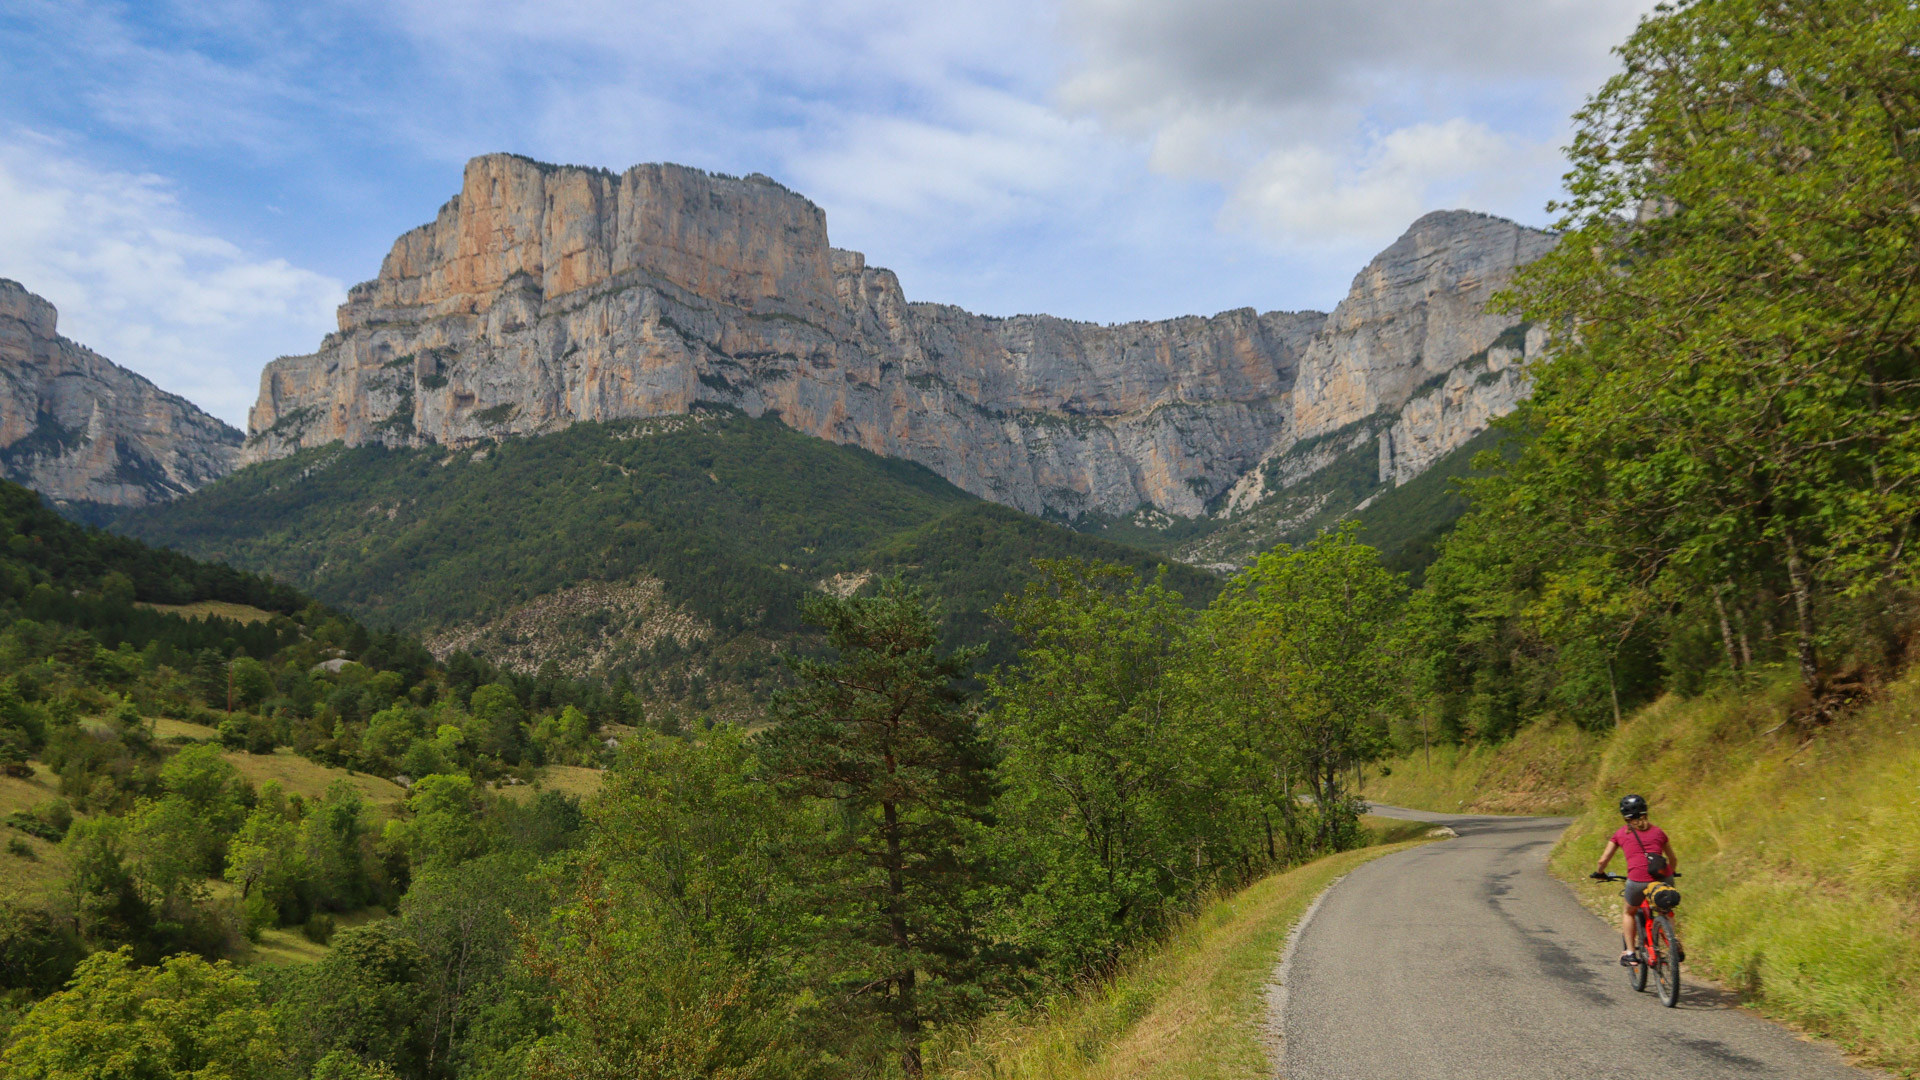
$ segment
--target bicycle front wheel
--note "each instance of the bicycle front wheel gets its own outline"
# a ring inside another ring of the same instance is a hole
[[[1678,958],[1679,944],[1670,917],[1664,914],[1655,916],[1653,932],[1655,952],[1652,962],[1659,985],[1659,999],[1664,1006],[1671,1008],[1676,1006],[1680,996],[1681,982]]]

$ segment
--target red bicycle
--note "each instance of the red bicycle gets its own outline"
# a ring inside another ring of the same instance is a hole
[[[1645,991],[1650,970],[1657,978],[1659,999],[1665,1007],[1675,1007],[1680,997],[1681,979],[1679,967],[1682,950],[1672,922],[1672,908],[1678,901],[1678,890],[1659,890],[1650,886],[1635,907],[1634,916],[1636,942],[1633,950],[1635,962],[1629,969],[1629,983],[1637,993]],[[1605,874],[1603,880],[1623,882],[1629,880],[1621,875]],[[1663,903],[1669,894],[1672,902]]]

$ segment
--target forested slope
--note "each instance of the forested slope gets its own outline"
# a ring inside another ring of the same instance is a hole
[[[799,604],[816,590],[855,588],[875,573],[901,572],[943,603],[946,633],[960,644],[991,643],[995,660],[1006,656],[1007,637],[984,612],[1032,574],[1033,558],[1077,556],[1121,562],[1145,570],[1166,564],[1172,585],[1194,602],[1205,602],[1219,587],[1211,575],[1057,527],[969,496],[923,467],[798,434],[773,419],[708,411],[641,422],[577,425],[559,433],[460,451],[325,447],[247,469],[186,499],[122,518],[115,526],[143,539],[274,574],[375,624],[389,624],[533,670],[550,660],[562,671],[614,670],[629,673],[653,694],[703,707],[715,685],[765,689],[778,667],[776,650],[801,631]]]
[[[460,1008],[506,1007],[528,982],[511,974],[511,919],[544,911],[526,877],[538,861],[568,845],[581,817],[577,802],[555,790],[517,799],[491,793],[489,781],[523,793],[557,763],[584,777],[611,754],[599,725],[640,719],[634,700],[603,684],[506,676],[462,656],[443,667],[413,638],[369,629],[283,584],[66,521],[29,490],[0,481],[0,833],[0,1043],[23,1010],[73,977],[108,977],[119,995],[134,979],[207,987],[224,1019],[271,1028],[253,980],[208,969],[202,959],[326,959],[294,972],[259,971],[274,1000],[302,1018],[247,1054],[289,1054],[303,1072],[342,1041],[380,1041],[395,1060],[468,1059],[497,1052],[454,1017]],[[354,1011],[380,986],[347,987],[369,950],[400,962],[382,977],[404,983],[405,1005],[371,1020]],[[465,973],[456,987],[429,976],[452,949]],[[367,924],[341,933],[346,956],[324,950],[338,919]],[[472,861],[454,882],[444,870],[453,855]],[[64,1061],[88,1061],[96,1049],[85,1039]],[[456,902],[483,905],[481,919],[453,913]],[[518,1015],[520,1039],[541,1020]]]

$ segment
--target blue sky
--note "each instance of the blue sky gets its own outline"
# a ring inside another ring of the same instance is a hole
[[[833,240],[897,271],[909,296],[999,314],[1039,311],[1106,322],[1229,309],[1330,308],[1365,261],[1424,210],[1467,206],[1545,225],[1571,111],[1613,70],[1609,53],[1650,5],[1640,0],[1084,0],[915,4],[874,0],[710,0],[696,5],[627,0],[348,0],[324,5],[215,0],[110,3],[9,0],[0,7],[0,272],[57,303],[62,332],[242,426],[265,360],[315,348],[348,284],[371,277],[397,234],[428,219],[457,188],[465,159],[496,150],[615,169],[665,159],[735,174],[765,172],[825,207]]]

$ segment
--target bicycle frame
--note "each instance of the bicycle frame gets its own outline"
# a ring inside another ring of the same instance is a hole
[[[1645,963],[1650,967],[1657,966],[1659,956],[1655,946],[1652,915],[1656,913],[1654,906],[1644,898],[1635,907],[1634,914],[1636,934],[1640,939],[1644,949]]]
[[[1671,923],[1672,912],[1663,910],[1654,905],[1650,889],[1631,909],[1634,926],[1630,981],[1636,991],[1644,990],[1647,976],[1656,973],[1660,976],[1662,1004],[1674,1008],[1680,997],[1680,945]],[[1672,956],[1665,955],[1660,946],[1661,935],[1656,932],[1656,916],[1668,919],[1665,935],[1667,946],[1675,951]],[[1617,875],[1603,875],[1597,872],[1594,877],[1612,881],[1627,881],[1625,877]]]

